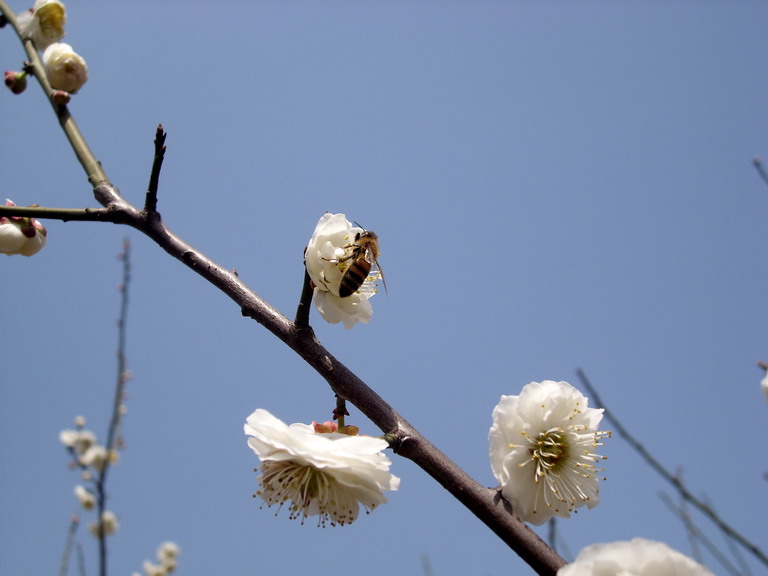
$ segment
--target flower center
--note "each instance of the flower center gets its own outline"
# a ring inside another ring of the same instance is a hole
[[[538,439],[530,438],[532,445],[530,449],[531,458],[536,462],[536,477],[542,477],[550,473],[556,472],[563,462],[567,461],[570,454],[570,446],[568,442],[568,435],[562,428],[556,427],[539,434]]]

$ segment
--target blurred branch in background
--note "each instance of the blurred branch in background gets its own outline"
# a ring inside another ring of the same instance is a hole
[[[763,159],[759,156],[755,156],[752,161],[758,173],[766,184],[768,184],[768,174],[765,169],[763,163]]]
[[[721,518],[714,509],[692,494],[683,483],[680,477],[667,470],[629,431],[604,403],[582,369],[577,369],[577,375],[582,384],[597,407],[605,410],[604,414],[614,431],[626,441],[645,461],[653,469],[677,491],[683,500],[693,505],[715,524],[720,531],[727,537],[738,543],[755,556],[760,561],[768,567],[768,557],[754,544],[749,541]]]
[[[107,457],[101,470],[96,479],[98,519],[101,519],[106,509],[106,485],[112,457],[116,450],[123,448],[123,439],[120,431],[122,418],[125,412],[125,407],[123,403],[125,395],[125,385],[130,376],[126,368],[126,350],[127,319],[129,299],[129,288],[131,277],[130,242],[126,237],[123,243],[123,251],[118,257],[123,263],[122,280],[119,286],[121,297],[120,313],[117,324],[118,328],[117,369],[115,391],[106,444]],[[107,551],[106,544],[105,523],[100,520],[98,526],[100,571],[101,576],[107,576]]]
[[[76,536],[80,523],[80,516],[74,513],[71,518],[67,533],[67,538],[59,569],[59,576],[65,576],[68,574],[70,558],[73,550],[76,549],[78,553],[79,574],[85,576],[82,547],[77,543]]]

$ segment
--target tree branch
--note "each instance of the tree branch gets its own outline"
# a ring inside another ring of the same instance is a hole
[[[106,221],[128,225],[147,235],[164,250],[215,286],[239,306],[243,315],[256,320],[292,349],[321,375],[339,397],[352,403],[394,441],[393,447],[395,452],[414,461],[490,528],[540,575],[554,576],[565,561],[519,519],[514,516],[508,504],[496,490],[481,486],[425,438],[364,382],[336,359],[319,343],[310,327],[295,324],[266,302],[238,278],[236,274],[222,267],[173,233],[163,224],[160,215],[153,210],[139,210],[123,199],[117,189],[112,185],[88,146],[66,106],[56,105],[51,99],[52,90],[45,76],[40,59],[31,41],[25,40],[24,44],[34,72],[53,107],[61,125],[92,185],[95,199],[105,207],[105,211],[97,210],[72,211],[56,209],[27,208],[3,211],[8,213],[65,220]],[[0,7],[18,34],[15,18],[4,0],[0,0]]]

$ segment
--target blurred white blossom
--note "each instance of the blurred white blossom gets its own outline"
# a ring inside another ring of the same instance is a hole
[[[95,522],[89,523],[88,528],[91,533],[98,538],[99,534],[100,524],[103,524],[104,535],[106,536],[114,534],[119,528],[119,523],[115,514],[111,511],[108,510],[103,512],[100,522]]]
[[[589,545],[581,551],[574,562],[559,569],[556,576],[714,576],[713,573],[690,558],[680,553],[663,543],[639,538],[628,541]]]
[[[143,569],[146,576],[166,576],[168,572],[167,568],[161,564],[155,564],[147,560],[143,564]]]
[[[83,465],[93,468],[93,469],[101,471],[107,461],[107,451],[105,447],[98,444],[94,444],[88,448],[85,452],[81,454],[80,461]]]
[[[765,375],[761,382],[761,388],[767,401],[768,401],[768,370]]]
[[[268,506],[289,502],[289,517],[293,519],[319,515],[318,525],[342,525],[352,523],[358,516],[360,504],[369,512],[388,500],[383,495],[384,490],[398,490],[400,480],[389,472],[391,461],[382,451],[389,446],[385,440],[366,436],[352,436],[336,433],[316,433],[313,426],[298,423],[288,426],[264,409],[258,409],[249,416],[244,427],[245,434],[250,436],[248,444],[262,461],[260,481],[261,487],[257,493]]]
[[[37,0],[32,9],[18,14],[17,21],[22,37],[32,39],[37,49],[43,51],[50,45],[60,40],[65,34],[64,27],[66,23],[66,9],[63,3],[58,0]]]
[[[92,431],[85,429],[65,429],[59,433],[60,440],[65,446],[74,450],[76,454],[81,455],[85,453],[88,449],[96,443],[96,436]]]
[[[93,493],[89,491],[82,485],[76,485],[74,491],[75,495],[79,502],[83,507],[85,509],[89,510],[94,508],[96,504],[96,499]]]
[[[530,383],[524,387],[519,396],[503,396],[493,412],[493,424],[489,433],[490,459],[493,473],[501,486],[501,492],[519,518],[537,525],[542,524],[553,516],[567,517],[577,508],[585,505],[591,509],[599,503],[599,470],[594,464],[603,458],[594,452],[611,433],[597,430],[604,411],[588,407],[588,399],[567,382],[542,381]]]
[[[344,273],[352,260],[338,261],[351,255],[351,247],[357,234],[364,230],[354,226],[346,218],[344,214],[325,213],[318,222],[314,232],[308,243],[305,254],[306,269],[314,285],[314,301],[316,307],[326,321],[333,324],[343,322],[345,328],[350,329],[357,323],[369,323],[373,313],[369,300],[376,292],[374,281],[375,275],[369,276],[355,293],[343,298],[339,297],[339,286]]]
[[[17,255],[32,256],[41,250],[47,242],[47,232],[44,226],[34,218],[15,216],[0,217],[0,252],[9,255]],[[11,200],[6,200],[6,206],[16,206]]]
[[[173,542],[163,542],[158,548],[156,553],[159,563],[154,563],[148,560],[143,561],[143,569],[145,576],[165,576],[175,571],[177,567],[180,550],[178,545]]]
[[[176,569],[180,552],[179,546],[173,542],[163,542],[159,547],[157,551],[157,557],[161,565],[165,567],[167,573],[171,573]]]
[[[75,93],[88,81],[88,70],[85,60],[73,50],[69,44],[63,43],[54,43],[47,48],[42,56],[46,74],[52,88],[70,93]]]

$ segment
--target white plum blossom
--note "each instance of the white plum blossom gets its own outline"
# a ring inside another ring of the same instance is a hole
[[[143,569],[145,576],[165,576],[175,571],[178,564],[178,557],[180,553],[179,546],[173,542],[164,542],[157,548],[157,557],[160,562],[156,564],[146,559],[143,563]],[[138,572],[133,574],[138,576]]]
[[[352,261],[343,259],[350,256],[355,237],[365,230],[350,223],[344,214],[325,213],[318,222],[314,232],[307,245],[305,256],[306,269],[314,285],[314,301],[316,307],[326,321],[333,324],[343,322],[345,328],[350,329],[357,323],[369,323],[373,313],[369,299],[376,293],[375,280],[380,276],[376,274],[370,275],[356,292],[343,298],[339,296],[339,288],[342,277]]]
[[[119,528],[119,523],[116,516],[112,511],[106,510],[101,516],[101,522],[95,522],[89,523],[88,528],[92,535],[98,538],[99,536],[100,524],[103,524],[103,532],[105,536],[114,534]]]
[[[105,447],[98,444],[94,444],[88,448],[85,452],[81,454],[80,461],[83,465],[101,471],[107,461],[107,451]]]
[[[385,440],[366,436],[353,436],[337,433],[317,433],[312,426],[299,423],[287,425],[265,410],[259,408],[249,416],[244,427],[245,434],[249,436],[248,444],[261,460],[260,488],[254,496],[259,495],[268,507],[276,504],[281,506],[289,501],[289,518],[294,519],[319,515],[318,525],[344,525],[353,522],[358,516],[360,504],[369,512],[388,500],[383,495],[384,490],[398,490],[400,480],[389,472],[391,461],[382,451],[389,446]]]
[[[0,217],[0,252],[9,255],[17,255],[32,256],[41,250],[47,242],[47,231],[43,225],[35,219],[29,217],[12,216],[8,217]],[[6,206],[16,206],[11,200],[6,200]]]
[[[88,81],[88,70],[85,60],[73,50],[69,44],[63,43],[53,43],[43,53],[43,61],[47,78],[54,89],[71,93],[75,93]]]
[[[92,431],[85,429],[78,428],[77,430],[68,429],[61,431],[59,435],[60,440],[65,446],[74,450],[76,454],[81,455],[85,453],[88,449],[96,443],[96,436]]]
[[[180,548],[176,543],[172,542],[163,542],[158,548],[157,552],[157,556],[159,560],[163,563],[168,563],[177,561],[178,557],[180,553]]]
[[[79,502],[83,507],[85,509],[89,510],[94,508],[96,504],[96,499],[93,493],[88,490],[82,485],[76,485],[74,491],[75,495]]]
[[[148,560],[143,562],[143,568],[145,576],[167,576],[168,572],[167,568],[161,564],[155,564]]]
[[[542,524],[553,516],[567,517],[577,508],[585,505],[591,509],[599,503],[599,470],[595,464],[604,458],[594,452],[611,432],[598,431],[603,409],[588,408],[588,399],[578,390],[566,382],[543,381],[530,383],[524,387],[519,396],[503,396],[493,412],[493,424],[489,433],[490,460],[493,473],[500,484],[503,497],[511,504],[513,512],[521,519],[537,525]]]
[[[63,3],[58,0],[37,0],[31,10],[18,14],[17,21],[22,37],[32,39],[38,50],[43,51],[50,45],[58,41],[65,36],[66,9]]]
[[[589,545],[581,551],[574,562],[559,569],[556,576],[714,576],[711,571],[663,543],[639,538],[628,541]]]

